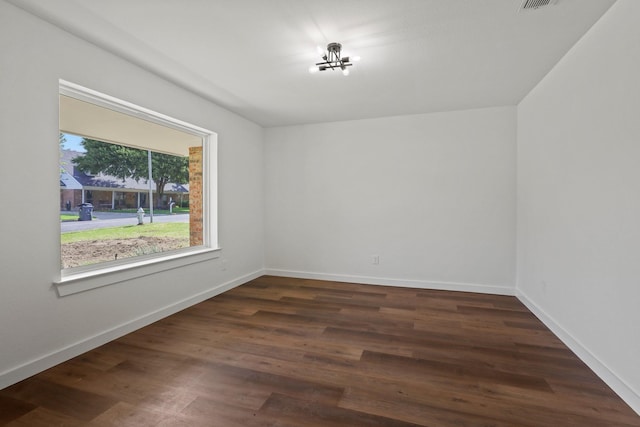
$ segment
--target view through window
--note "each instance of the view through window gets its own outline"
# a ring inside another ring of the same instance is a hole
[[[186,132],[177,126],[166,126],[120,111],[68,95],[61,87],[60,104],[60,210],[61,232],[61,267],[63,271],[103,268],[113,265],[122,265],[142,257],[151,258],[207,245],[205,214],[207,203],[203,177],[205,171],[203,154],[206,140],[200,132]]]

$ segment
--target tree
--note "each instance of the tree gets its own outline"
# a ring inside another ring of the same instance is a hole
[[[66,139],[63,133],[59,133],[59,147],[60,167],[60,171],[61,175],[64,171],[63,167],[65,164],[62,159],[63,155],[64,144],[66,141]]]
[[[188,157],[183,157],[160,153],[151,152],[152,162],[152,171],[153,179],[156,184],[156,189],[158,196],[158,200],[161,200],[164,193],[164,189],[167,183],[185,184],[189,182],[189,168]],[[148,165],[145,172],[148,176]],[[147,159],[147,166],[148,164],[148,157]]]
[[[73,163],[83,172],[91,174],[101,173],[122,179],[131,178],[137,180],[148,179],[148,151],[105,142],[84,138],[81,142],[87,153],[73,159]],[[179,184],[189,183],[188,166],[188,157],[183,157],[167,154],[152,152],[152,178],[156,185],[157,203],[161,200],[164,193],[164,187],[171,182]]]

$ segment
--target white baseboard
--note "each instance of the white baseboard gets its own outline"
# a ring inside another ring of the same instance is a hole
[[[514,296],[516,289],[505,286],[486,285],[482,284],[449,282],[429,281],[406,279],[399,279],[375,277],[351,275],[345,275],[275,269],[266,269],[264,273],[270,275],[296,278],[326,280],[353,283],[390,286],[426,289],[444,290],[481,293]]]
[[[565,329],[523,292],[519,288],[516,291],[516,297],[532,312],[568,347],[599,377],[635,411],[640,415],[640,394],[633,389],[594,355],[583,345],[569,333]]]
[[[222,293],[263,275],[265,270],[258,270],[214,287],[210,289],[134,319],[88,338],[30,361],[4,372],[0,373],[0,390],[63,362],[152,323],[200,302]]]

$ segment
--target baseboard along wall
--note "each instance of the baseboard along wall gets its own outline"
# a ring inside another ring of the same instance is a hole
[[[149,313],[83,340],[34,359],[7,371],[0,373],[0,389],[7,387],[54,366],[100,346],[104,344],[198,303],[264,275],[264,270],[259,270],[216,286],[210,289],[157,310]]]
[[[605,364],[601,361],[578,340],[568,332],[551,316],[538,306],[535,302],[519,289],[516,289],[516,297],[566,345],[581,360],[619,396],[636,412],[640,415],[640,394],[627,385],[626,382],[617,375]]]
[[[425,289],[444,290],[482,293],[500,295],[515,296],[515,289],[508,286],[502,286],[468,283],[430,281],[409,279],[400,279],[353,275],[310,272],[276,269],[266,269],[265,274],[269,275],[296,278],[324,280],[363,284],[404,287],[411,288]]]

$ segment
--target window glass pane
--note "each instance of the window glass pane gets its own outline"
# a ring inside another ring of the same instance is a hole
[[[203,201],[202,184],[202,145],[189,147],[189,155],[176,155],[97,140],[68,133],[60,133],[60,150],[61,267],[65,269],[104,263],[113,263],[129,258],[162,253],[202,245],[204,241],[202,222]]]

